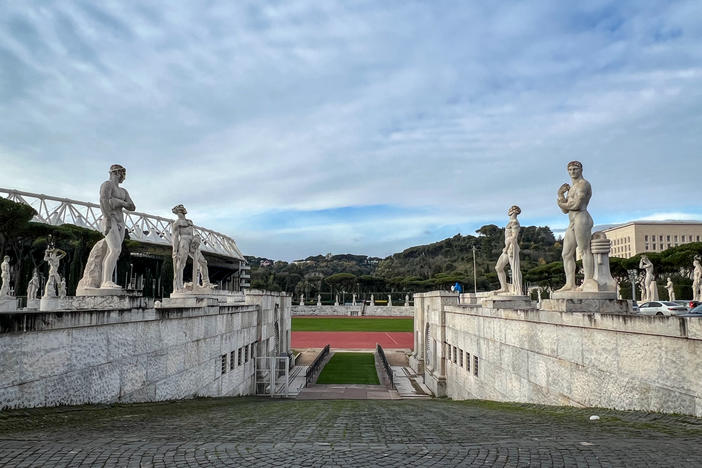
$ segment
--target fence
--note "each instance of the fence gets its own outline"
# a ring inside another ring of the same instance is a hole
[[[394,390],[395,388],[393,374],[393,372],[387,360],[383,349],[380,344],[376,344],[376,351],[382,363],[386,373],[390,381],[391,386]]]
[[[330,351],[330,346],[331,345],[327,344],[315,359],[313,363],[308,367],[306,374],[306,383],[309,384],[316,372],[320,368],[321,364]]]

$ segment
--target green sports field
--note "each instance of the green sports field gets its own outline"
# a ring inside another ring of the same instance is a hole
[[[413,318],[397,318],[399,319],[378,318],[320,317],[321,318],[299,317],[294,317],[292,320],[292,331],[347,331],[370,332],[413,332]]]
[[[380,383],[376,371],[374,361],[374,355],[371,353],[360,353],[336,352],[323,369],[317,380],[316,384],[364,384],[377,385]]]

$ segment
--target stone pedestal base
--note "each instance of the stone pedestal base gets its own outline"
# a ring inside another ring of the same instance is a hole
[[[76,292],[76,297],[83,297],[87,296],[91,297],[98,296],[123,296],[136,295],[134,293],[121,288],[95,288],[89,287],[81,288],[79,287]]]
[[[536,308],[535,302],[532,301],[529,296],[520,295],[493,294],[482,299],[482,305],[484,308],[501,309],[532,309]]]
[[[162,307],[204,307],[210,305],[244,304],[245,300],[243,293],[229,291],[215,290],[198,290],[194,291],[180,291],[171,293],[170,298],[164,298],[162,302]]]
[[[409,357],[408,362],[410,368],[417,374],[424,374],[424,359],[419,357],[413,352]]]
[[[33,310],[38,310],[40,306],[40,299],[28,299],[26,309]]]
[[[631,314],[632,310],[630,302],[625,300],[618,300],[615,292],[553,292],[551,299],[543,299],[541,302],[541,309],[550,311],[569,312],[592,313],[619,314]]]
[[[40,301],[40,305],[39,310],[43,312],[44,311],[54,311],[59,310],[60,306],[58,297],[42,297]]]
[[[459,304],[464,305],[480,305],[482,300],[486,298],[492,294],[489,292],[480,292],[476,293],[461,293],[459,296]]]
[[[0,312],[12,312],[17,311],[18,307],[17,306],[17,299],[12,296],[8,296],[0,298]]]

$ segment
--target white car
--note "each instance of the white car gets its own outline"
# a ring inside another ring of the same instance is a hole
[[[643,315],[661,315],[668,316],[686,313],[688,308],[676,303],[668,301],[652,301],[644,303],[639,306],[639,313]]]

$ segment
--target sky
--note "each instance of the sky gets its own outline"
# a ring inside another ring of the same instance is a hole
[[[552,1],[273,1],[0,1],[0,187],[94,202],[111,163],[127,167],[126,187],[139,211],[173,218],[171,207],[182,202],[194,223],[232,236],[244,254],[291,261],[312,255],[348,253],[383,256],[459,234],[467,235],[486,224],[505,225],[509,206],[519,204],[521,225],[546,225],[561,233],[568,221],[555,204],[557,187],[569,180],[566,167],[570,160],[582,160],[584,176],[594,188],[589,210],[597,225],[641,219],[702,219],[702,2],[633,0],[576,2]]]

